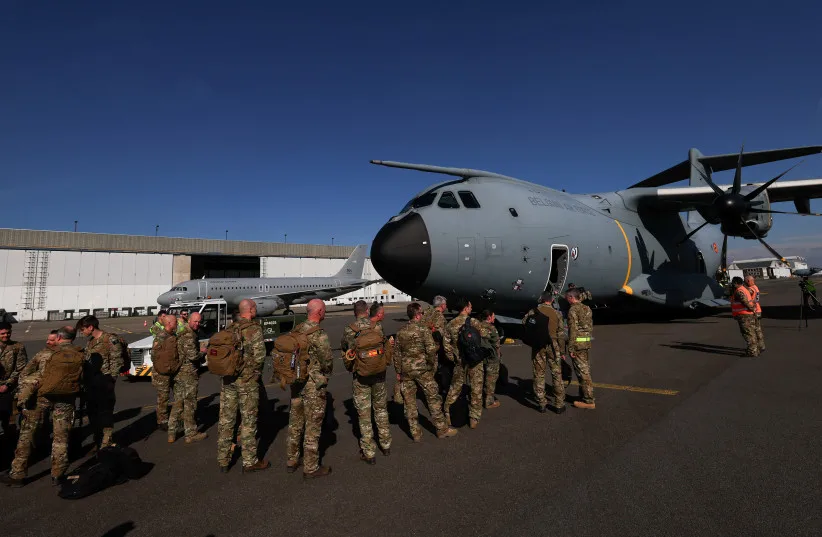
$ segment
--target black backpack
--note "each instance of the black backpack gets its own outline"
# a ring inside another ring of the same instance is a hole
[[[535,309],[533,315],[530,315],[525,323],[522,340],[524,344],[535,349],[542,349],[551,343],[551,338],[549,326],[549,318],[537,309]]]
[[[458,339],[458,343],[460,356],[465,363],[471,367],[475,366],[484,360],[486,355],[481,345],[482,341],[482,337],[479,331],[471,323],[472,319],[467,317],[465,323],[459,332]]]

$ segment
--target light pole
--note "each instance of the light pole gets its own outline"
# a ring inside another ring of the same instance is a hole
[[[288,233],[284,234],[284,243],[288,244],[287,243],[287,234]]]
[[[331,244],[333,247],[334,243],[334,237],[332,237],[331,240]]]
[[[155,237],[157,237],[158,236],[159,226],[160,225],[156,225],[155,228]]]
[[[78,220],[75,220],[74,223],[74,232],[77,232],[77,228]]]
[[[226,230],[225,233],[225,238],[227,241],[228,237],[228,230]]]

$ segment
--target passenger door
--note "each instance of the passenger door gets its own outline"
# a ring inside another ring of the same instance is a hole
[[[207,282],[204,280],[199,280],[198,283],[198,294],[197,298],[200,299],[204,299],[208,296],[207,291]]]

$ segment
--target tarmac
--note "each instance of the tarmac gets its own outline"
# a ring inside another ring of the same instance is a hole
[[[767,351],[758,358],[743,358],[744,342],[728,309],[704,318],[660,319],[597,317],[591,358],[597,408],[593,411],[570,408],[564,415],[540,414],[532,397],[530,350],[517,342],[503,347],[503,370],[498,391],[501,407],[484,411],[478,429],[468,429],[465,397],[451,409],[458,436],[437,440],[422,401],[417,402],[425,431],[422,443],[413,445],[400,407],[389,402],[393,441],[390,458],[379,455],[375,467],[359,461],[356,414],[351,397],[351,380],[336,351],[351,310],[332,312],[324,323],[337,356],[329,386],[328,411],[321,439],[322,462],[334,468],[331,476],[309,481],[285,472],[285,446],[289,402],[286,392],[271,384],[259,425],[260,454],[273,463],[269,471],[244,476],[238,461],[227,475],[218,473],[215,455],[220,382],[207,372],[200,379],[198,421],[210,437],[200,444],[167,443],[165,432],[155,431],[155,393],[149,381],[118,381],[115,441],[132,446],[154,468],[144,477],[76,501],[59,499],[49,480],[48,451],[39,453],[29,472],[31,483],[20,489],[0,488],[3,534],[19,536],[115,536],[172,535],[192,536],[349,535],[425,535],[520,536],[524,535],[633,536],[822,535],[820,461],[822,454],[822,409],[818,392],[822,382],[818,332],[822,326],[819,313],[799,328],[800,293],[794,281],[760,282]],[[25,341],[30,357],[41,348],[49,330],[63,323],[14,324],[14,338]],[[104,320],[104,329],[120,332],[131,342],[147,335],[143,317]],[[386,313],[386,332],[393,333],[405,323],[405,305],[391,305]],[[90,438],[83,428],[84,447],[74,450],[72,469],[86,460]]]

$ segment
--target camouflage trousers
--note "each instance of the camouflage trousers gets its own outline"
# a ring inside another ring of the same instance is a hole
[[[228,381],[224,377],[221,389],[217,447],[217,457],[218,465],[226,466],[230,463],[235,435],[235,429],[238,409],[240,414],[240,442],[243,467],[248,467],[257,463],[257,429],[259,398],[259,389],[257,381],[247,382],[242,382],[238,380]]]
[[[317,374],[317,378],[311,375],[305,384],[296,384],[291,386],[291,395],[287,444],[287,462],[296,465],[299,461],[301,444],[303,449],[303,467],[304,473],[311,473],[319,469],[319,440],[326,407],[327,385],[327,378]]]
[[[404,408],[412,437],[417,438],[421,437],[421,432],[418,420],[418,411],[416,397],[418,385],[423,390],[431,418],[431,420],[438,431],[444,431],[447,427],[442,407],[442,400],[439,394],[439,388],[434,378],[433,371],[407,373],[402,376],[402,391],[404,398]]]
[[[451,384],[444,405],[444,411],[446,414],[450,413],[450,407],[454,404],[461,394],[463,386],[467,377],[470,387],[469,418],[476,420],[480,420],[482,411],[482,396],[484,380],[484,366],[482,361],[471,368],[462,362],[455,365]]]
[[[168,420],[168,427],[169,437],[176,438],[180,418],[182,418],[184,425],[185,436],[189,437],[197,433],[197,426],[195,416],[197,404],[198,378],[181,375],[177,375],[174,382],[174,395],[175,399],[171,409],[170,416]]]
[[[755,333],[757,337],[757,346],[760,353],[765,350],[765,346],[764,335],[762,328],[761,321],[761,314],[755,314]]]
[[[547,406],[547,400],[545,390],[546,362],[547,358],[547,348],[537,349],[532,349],[533,390],[537,404],[541,407]]]
[[[378,433],[380,447],[384,450],[391,447],[391,436],[387,408],[387,396],[384,376],[378,380],[370,379],[363,382],[355,375],[353,379],[353,401],[358,414],[360,434],[360,447],[364,455],[368,458],[374,458],[376,454],[376,446],[374,438],[372,423],[372,406]]]
[[[24,418],[9,476],[14,479],[21,479],[27,476],[28,464],[32,449],[32,441],[43,422],[44,412],[51,410],[53,433],[51,460],[52,465],[51,472],[51,477],[60,477],[65,473],[69,465],[68,454],[69,437],[74,421],[75,405],[73,400],[53,401],[44,397],[40,397],[34,410],[24,410]]]
[[[569,344],[569,350],[576,375],[580,384],[580,393],[584,403],[594,404],[593,385],[590,369],[589,358],[589,349],[577,349]],[[560,384],[561,382],[561,368],[560,370]]]
[[[550,345],[539,352],[545,352],[546,358],[546,363],[551,374],[554,399],[554,406],[561,409],[565,404],[565,387],[562,376],[562,355],[560,345],[553,341]]]
[[[398,404],[403,404],[404,399],[401,388],[402,384],[402,381],[398,380],[394,384],[394,390],[393,401]]]
[[[746,356],[758,356],[760,350],[758,346],[758,341],[759,339],[756,332],[756,319],[755,315],[738,315],[736,318],[747,347],[746,352]]]
[[[485,379],[484,383],[485,397],[485,406],[487,407],[494,403],[496,386],[499,377],[500,365],[500,356],[495,352],[491,358],[485,360]]]
[[[116,403],[115,386],[115,382],[105,382],[101,387],[97,387],[87,395],[87,413],[89,421],[94,437],[94,444],[98,447],[105,447],[111,445],[114,426],[114,410]]]
[[[174,377],[167,375],[162,375],[155,372],[152,372],[152,384],[157,390],[156,420],[158,425],[164,425],[168,423],[169,419],[169,397],[171,393]]]

